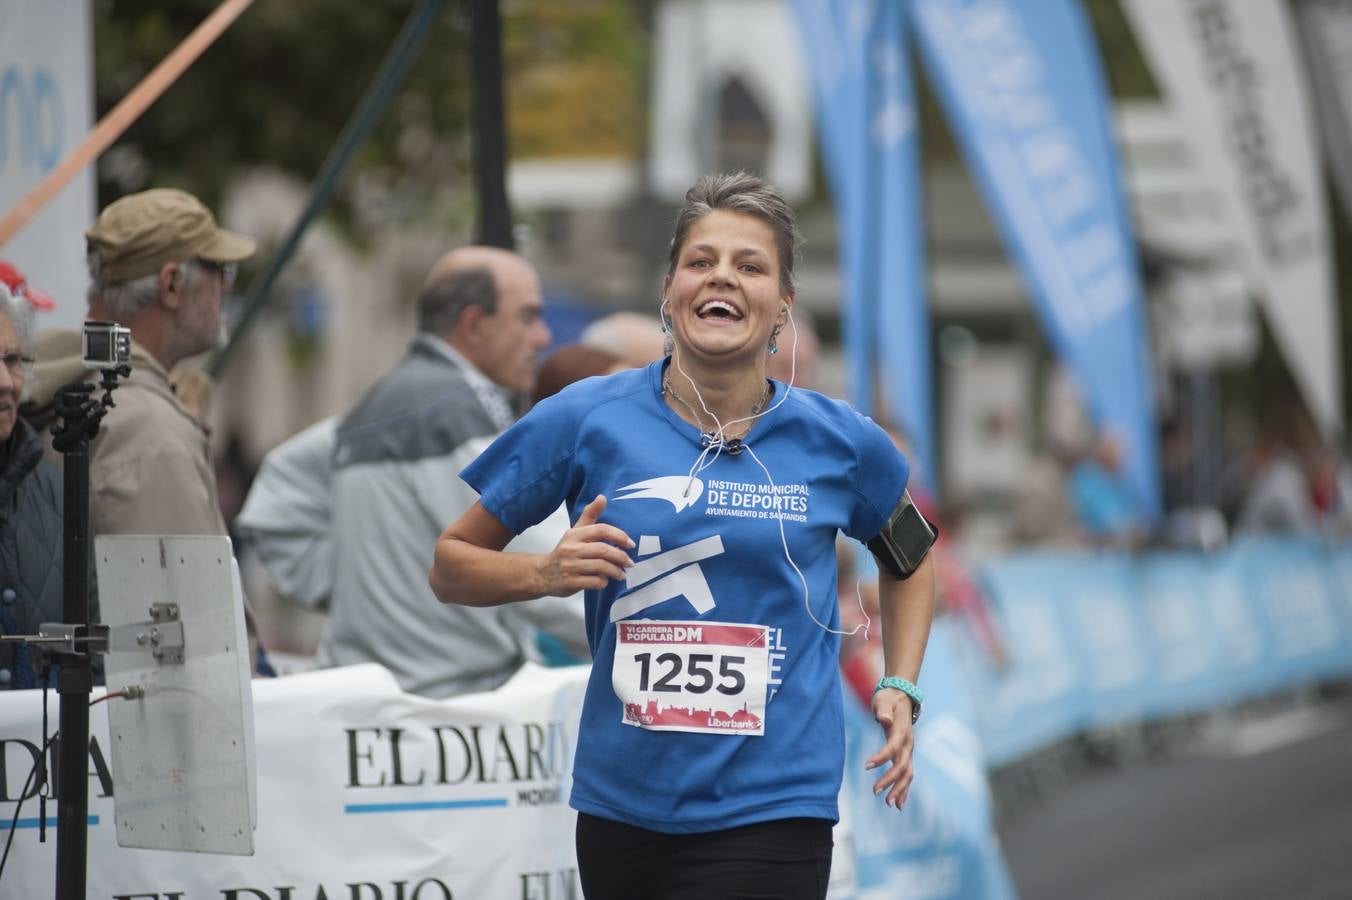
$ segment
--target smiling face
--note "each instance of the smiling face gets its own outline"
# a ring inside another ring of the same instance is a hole
[[[781,292],[780,263],[771,227],[755,215],[716,209],[692,224],[678,253],[674,269],[664,282],[664,315],[669,318],[679,352],[707,362],[723,364],[754,362],[763,363],[771,333],[788,318],[785,307],[794,304],[794,294]]]

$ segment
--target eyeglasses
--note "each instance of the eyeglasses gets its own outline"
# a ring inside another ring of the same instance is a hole
[[[234,284],[238,273],[238,263],[217,261],[200,258],[194,258],[193,263],[205,271],[218,274],[225,285],[229,286]]]
[[[24,355],[18,351],[9,351],[0,356],[0,359],[12,376],[26,377],[31,371],[35,361],[33,357]]]

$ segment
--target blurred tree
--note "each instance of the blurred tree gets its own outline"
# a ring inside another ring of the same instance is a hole
[[[1111,93],[1116,98],[1159,97],[1159,91],[1118,0],[1084,0],[1084,7],[1096,36]]]
[[[517,0],[504,4],[506,66],[508,73],[508,113],[511,153],[514,158],[615,156],[635,159],[643,145],[642,96],[649,56],[641,9],[629,0],[575,0],[566,4],[551,0]]]
[[[231,174],[254,165],[269,164],[308,181],[317,171],[414,4],[414,0],[291,0],[255,3],[123,136],[99,162],[99,203],[151,185],[184,187],[214,204]],[[405,204],[426,202],[428,185],[467,178],[465,129],[468,107],[467,68],[463,60],[467,33],[456,3],[449,3],[400,91],[354,165]],[[94,6],[96,114],[101,117],[216,7],[216,0],[97,0]],[[339,213],[352,213],[354,172],[349,172],[337,202]]]
[[[152,185],[184,187],[214,205],[231,174],[256,165],[272,165],[307,181],[317,172],[416,0],[291,0],[255,3],[99,160],[99,204]],[[641,89],[647,48],[633,7],[624,0],[580,0],[565,5],[544,0],[510,0],[503,4],[510,146],[513,157],[634,155],[642,144]],[[469,159],[468,18],[466,4],[450,0],[402,87],[349,171],[334,203],[339,218],[371,226],[385,218],[445,214],[449,192],[468,204]],[[214,9],[218,0],[94,0],[96,115],[104,115]]]

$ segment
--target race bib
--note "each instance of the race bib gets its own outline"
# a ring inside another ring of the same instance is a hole
[[[622,704],[622,722],[633,726],[658,731],[675,731],[763,736],[769,666],[767,626],[693,621],[619,621],[611,683]]]

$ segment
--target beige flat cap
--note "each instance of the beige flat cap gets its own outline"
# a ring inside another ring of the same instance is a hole
[[[107,206],[84,236],[99,249],[102,263],[100,271],[103,281],[117,282],[155,273],[166,263],[198,258],[220,262],[236,262],[253,256],[257,245],[252,239],[218,227],[210,210],[191,194],[175,189],[153,189],[124,197]]]

